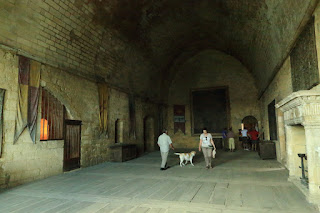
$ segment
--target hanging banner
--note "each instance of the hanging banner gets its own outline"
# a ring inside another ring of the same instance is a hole
[[[29,84],[28,105],[28,126],[30,133],[31,139],[35,144],[37,128],[37,123],[38,109],[40,93],[40,73],[41,65],[39,62],[31,60],[30,63],[30,73]]]
[[[19,87],[18,92],[17,113],[15,122],[15,126],[14,143],[16,142],[24,130],[28,127],[32,141],[35,143],[36,136],[35,138],[37,128],[36,127],[37,122],[38,106],[39,97],[40,75],[40,69],[41,65],[39,62],[33,61],[23,56],[19,56],[19,72],[18,77]]]

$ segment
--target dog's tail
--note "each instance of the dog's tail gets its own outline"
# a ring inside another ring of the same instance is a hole
[[[173,153],[176,155],[180,155],[180,153]]]

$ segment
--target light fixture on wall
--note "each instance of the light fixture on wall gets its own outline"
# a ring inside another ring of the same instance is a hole
[[[40,135],[40,140],[48,140],[49,131],[48,128],[48,121],[45,119],[41,119]]]
[[[241,130],[244,130],[244,123],[241,123]]]

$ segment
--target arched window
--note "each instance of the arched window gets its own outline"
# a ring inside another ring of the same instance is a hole
[[[251,129],[255,129],[258,124],[258,123],[257,119],[253,116],[248,116],[244,117],[242,121],[243,127],[244,127],[249,130]]]
[[[40,125],[41,123],[40,132],[40,140],[59,140],[63,139],[64,135],[64,130],[63,126],[64,118],[64,105],[57,99],[51,94],[43,88],[42,89],[41,116],[41,120]]]

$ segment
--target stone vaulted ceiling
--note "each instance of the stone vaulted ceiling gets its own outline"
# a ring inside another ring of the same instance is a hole
[[[168,78],[173,75],[168,70],[174,65],[182,63],[190,57],[203,50],[212,48],[222,51],[235,57],[243,63],[255,77],[258,83],[260,91],[264,90],[289,52],[297,36],[303,27],[310,18],[318,0],[121,0],[92,0],[91,2],[97,5],[94,20],[97,23],[113,29],[125,36],[130,42],[134,42],[150,60],[155,67]]]
[[[216,49],[232,56],[239,60],[254,76],[259,90],[263,92],[292,48],[297,37],[309,20],[319,0],[22,0],[0,0],[0,45],[11,47],[20,54],[32,57],[43,63],[58,67],[68,72],[83,76],[94,81],[106,81],[109,85],[152,99],[157,100],[164,98],[166,91],[180,66],[192,57],[207,49]]]

